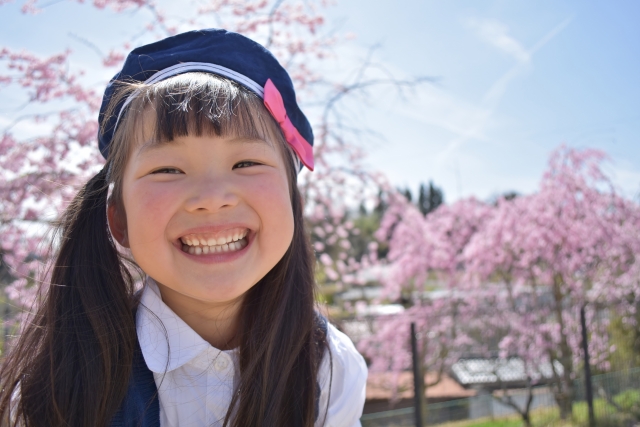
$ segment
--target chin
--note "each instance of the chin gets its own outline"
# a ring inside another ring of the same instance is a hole
[[[219,283],[201,287],[198,287],[198,289],[190,288],[187,294],[188,295],[193,298],[204,302],[217,303],[221,303],[232,302],[236,300],[241,299],[250,288],[241,288],[230,285],[231,286],[221,286]],[[196,292],[192,291],[196,290]]]

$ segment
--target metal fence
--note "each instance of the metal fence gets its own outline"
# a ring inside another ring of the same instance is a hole
[[[593,376],[592,381],[594,400],[594,412],[600,421],[599,425],[624,426],[640,426],[640,368]],[[580,409],[575,416],[581,420],[586,419],[586,400],[584,380],[582,377],[575,382],[576,398]]]
[[[593,376],[592,381],[594,393],[594,409],[597,427],[621,427],[640,426],[640,367],[629,370]],[[462,420],[498,419],[504,417],[513,417],[518,415],[514,409],[498,401],[499,392],[480,392],[474,397],[427,405],[427,426],[437,425]],[[363,427],[407,427],[414,426],[414,408],[401,409],[363,415],[361,419]],[[537,420],[544,420],[545,425],[559,417],[556,403],[551,390],[547,387],[537,387],[532,390],[534,394],[531,409],[534,426]],[[587,405],[585,395],[584,379],[579,379],[574,382],[576,397],[573,410],[574,421],[579,425],[588,425]],[[527,391],[515,389],[508,392],[514,401],[523,406],[527,396]]]

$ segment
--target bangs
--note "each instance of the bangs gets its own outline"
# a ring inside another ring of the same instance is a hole
[[[134,136],[134,141],[127,141],[129,146],[127,152],[132,148],[132,142],[154,145],[167,143],[184,136],[211,136],[253,139],[259,139],[271,144],[282,137],[277,125],[265,107],[261,98],[239,84],[223,77],[207,73],[185,73],[157,83],[135,87],[136,95],[127,108],[116,133],[123,135]]]

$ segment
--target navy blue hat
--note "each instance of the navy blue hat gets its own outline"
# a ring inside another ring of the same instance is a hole
[[[178,74],[196,71],[217,74],[235,81],[255,93],[263,99],[266,107],[279,124],[288,143],[304,165],[313,171],[313,133],[309,122],[297,104],[293,84],[288,74],[271,53],[262,46],[250,39],[239,34],[219,29],[207,29],[183,33],[135,49],[128,56],[121,71],[115,75],[106,88],[100,111],[99,141],[99,148],[103,156],[107,157],[111,141],[120,116],[134,95],[123,101],[116,110],[119,114],[104,118],[104,114],[114,92],[116,81],[130,82],[134,81],[150,83],[161,81]]]

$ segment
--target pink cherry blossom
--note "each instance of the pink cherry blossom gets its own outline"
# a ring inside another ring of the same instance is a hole
[[[567,416],[574,398],[573,379],[580,375],[582,352],[579,313],[581,307],[586,306],[591,361],[600,369],[608,369],[608,359],[613,349],[608,338],[608,323],[611,316],[621,316],[629,323],[636,322],[640,293],[640,205],[617,194],[601,165],[607,158],[603,151],[577,150],[562,146],[554,152],[536,193],[488,204],[470,198],[440,208],[425,217],[401,196],[394,197],[379,231],[379,238],[390,237],[389,268],[392,272],[383,282],[387,298],[409,300],[410,307],[401,317],[380,319],[377,335],[361,344],[361,349],[373,359],[372,368],[409,369],[408,338],[408,321],[422,324],[421,337],[431,334],[448,339],[426,346],[422,358],[427,369],[439,371],[442,363],[452,363],[451,354],[469,353],[503,357],[518,356],[526,362],[532,380],[541,379],[538,367],[553,366],[553,389],[562,415]],[[440,356],[439,345],[453,350]],[[452,325],[448,334],[442,334],[443,325]]]

